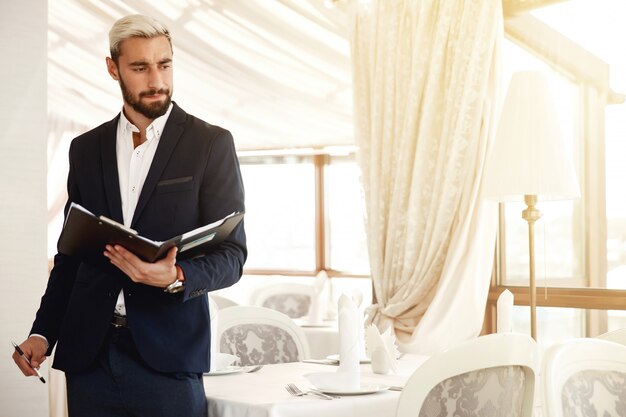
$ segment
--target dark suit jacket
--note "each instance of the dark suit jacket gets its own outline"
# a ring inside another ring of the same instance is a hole
[[[179,262],[187,279],[185,291],[175,294],[165,293],[163,289],[134,283],[100,253],[89,259],[78,259],[57,253],[51,274],[31,331],[46,337],[50,344],[49,355],[56,342],[57,346],[53,367],[68,372],[81,371],[93,363],[107,333],[120,289],[124,289],[127,317],[131,333],[140,354],[151,367],[161,372],[205,372],[209,369],[210,322],[206,292],[230,286],[239,280],[247,254],[244,228],[242,222],[218,248],[203,256]],[[184,111],[174,103],[140,196],[131,225],[139,234],[154,240],[164,240],[217,220],[234,211],[244,211],[244,189],[232,137],[227,130],[208,124]],[[74,139],[71,145],[66,214],[71,202],[78,203],[97,215],[105,215],[123,224],[116,155],[116,136],[119,114],[116,118]]]

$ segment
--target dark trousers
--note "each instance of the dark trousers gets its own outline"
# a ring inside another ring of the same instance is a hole
[[[69,417],[207,417],[208,412],[206,398],[201,374],[184,373],[164,374],[151,369],[139,356],[129,330],[124,328],[118,329],[111,328],[97,360],[91,367],[84,371],[66,374]]]

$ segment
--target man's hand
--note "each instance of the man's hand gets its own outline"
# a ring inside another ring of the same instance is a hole
[[[130,277],[131,281],[161,288],[165,288],[170,284],[175,281],[177,276],[175,267],[177,250],[176,247],[171,248],[168,252],[166,257],[156,262],[152,263],[145,262],[131,252],[118,245],[113,246],[107,245],[104,254],[113,264]]]
[[[46,341],[39,337],[31,336],[20,345],[20,349],[24,352],[24,354],[30,361],[33,368],[39,368],[46,358],[45,354],[48,348]],[[14,351],[12,357],[19,368],[25,376],[38,376],[36,372],[31,367],[20,355],[17,351]]]

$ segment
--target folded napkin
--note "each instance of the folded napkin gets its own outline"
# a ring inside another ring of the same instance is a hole
[[[325,271],[320,271],[314,279],[308,316],[308,322],[314,324],[319,324],[323,322],[326,311],[326,306],[328,297],[326,288],[327,288],[328,277]]]
[[[497,333],[503,333],[512,332],[514,295],[507,289],[502,292],[498,298],[497,303]]]
[[[362,304],[363,300],[363,293],[360,289],[356,288],[353,288],[352,291],[351,297],[357,308],[360,308]]]
[[[352,299],[356,306],[358,311],[358,317],[357,315],[358,323],[358,346],[359,356],[361,359],[370,358],[367,352],[365,342],[365,328],[364,311],[360,308],[362,304],[363,300],[363,293],[358,289],[354,289],[352,293]]]
[[[345,295],[341,295],[338,301],[338,319],[339,341],[339,355],[340,361],[337,373],[340,375],[335,375],[337,382],[340,386],[336,388],[347,389],[358,389],[360,386],[360,360],[359,327],[362,327],[362,321],[358,310],[352,299]]]
[[[333,280],[329,278],[326,285],[326,307],[324,315],[324,319],[329,320],[336,320],[337,316],[337,304],[335,300]]]
[[[396,344],[395,336],[392,334],[391,327],[381,334],[376,325],[372,324],[366,330],[366,345],[371,362],[372,372],[380,374],[387,374],[391,370],[396,372],[396,363],[399,353]]]

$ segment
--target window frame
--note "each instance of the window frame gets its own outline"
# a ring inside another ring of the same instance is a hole
[[[597,288],[606,285],[607,267],[607,245],[605,153],[604,118],[605,106],[623,102],[623,96],[612,91],[609,85],[609,65],[528,13],[520,15],[505,17],[504,27],[506,37],[533,54],[578,86],[580,101],[579,109],[582,150],[580,162],[583,219],[583,265],[585,287],[562,287],[550,286],[550,277],[546,278],[549,286],[537,288],[537,307],[581,308],[585,310],[585,332],[589,337],[605,332],[607,328],[607,310],[626,310],[626,290]],[[516,305],[530,306],[529,285],[501,285],[505,261],[504,232],[504,203],[500,203],[498,233],[492,278],[486,307],[483,334],[496,332],[496,303],[501,292],[507,289],[513,293]],[[606,97],[606,101],[602,103],[595,102],[592,90],[598,91]],[[603,117],[593,117],[595,112],[601,112]],[[591,126],[593,119],[599,124]]]
[[[262,154],[270,156],[287,156],[309,154],[313,160],[315,184],[313,188],[315,195],[315,245],[315,270],[302,270],[258,268],[244,268],[243,273],[247,275],[278,275],[298,277],[312,277],[323,271],[330,277],[369,278],[369,275],[336,270],[330,266],[330,249],[329,216],[327,192],[327,178],[326,171],[334,156],[355,156],[355,150],[353,146],[348,149],[342,149],[338,155],[331,149],[295,150],[265,150]],[[240,163],[247,156],[255,155],[255,151],[243,151],[239,153]]]

